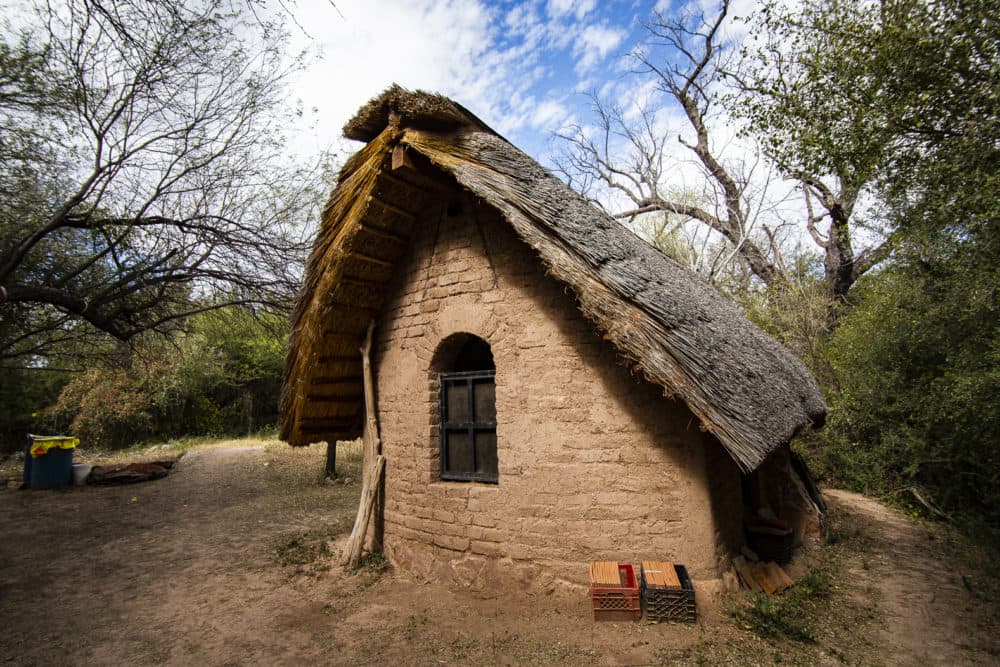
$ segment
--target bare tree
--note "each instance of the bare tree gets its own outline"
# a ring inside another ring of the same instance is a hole
[[[562,135],[571,149],[560,158],[560,169],[580,183],[599,185],[625,196],[633,206],[614,215],[626,220],[657,211],[679,220],[693,220],[708,227],[728,241],[728,253],[719,244],[708,265],[710,277],[737,258],[764,283],[773,284],[781,274],[774,255],[778,254],[777,238],[756,223],[751,174],[756,165],[745,165],[746,171],[738,171],[721,160],[711,145],[707,120],[718,108],[715,88],[724,74],[721,68],[720,29],[728,14],[728,0],[714,18],[698,14],[675,20],[660,12],[646,27],[650,42],[631,54],[641,76],[651,76],[657,90],[679,106],[695,138],[689,140],[678,134],[677,139],[692,155],[704,178],[705,186],[699,195],[668,190],[666,185],[669,168],[677,168],[669,159],[671,151],[667,144],[672,132],[662,126],[658,107],[647,103],[634,110],[591,96],[598,129],[596,136],[577,126]]]
[[[734,81],[741,85],[739,93],[749,93],[751,86],[741,74],[748,51],[742,54],[722,37],[729,18],[730,0],[722,0],[717,11],[709,16],[699,11],[678,16],[659,13],[646,26],[647,44],[631,53],[639,77],[653,85],[658,95],[632,109],[591,95],[597,128],[572,127],[561,135],[567,149],[557,160],[559,167],[575,186],[587,190],[596,186],[623,196],[631,205],[613,215],[630,221],[655,212],[663,216],[661,224],[684,229],[707,229],[710,233],[689,233],[688,255],[697,257],[693,264],[715,281],[736,262],[767,286],[781,290],[796,287],[795,261],[784,256],[804,228],[823,255],[826,291],[831,301],[843,298],[854,281],[885,253],[885,247],[854,252],[851,219],[862,188],[852,180],[842,179],[832,188],[812,172],[789,168],[769,154],[759,143],[741,163],[723,159],[711,135],[710,123],[724,113],[732,115],[728,104],[739,98],[731,94]],[[677,138],[703,176],[700,191],[669,189],[669,170],[680,169],[668,142],[674,134],[661,120],[665,106],[681,111],[686,128]],[[776,175],[796,182],[804,196],[804,221],[779,212],[781,201],[770,202],[767,190]]]
[[[123,342],[144,331],[166,331],[190,314],[231,304],[287,309],[296,286],[305,249],[302,226],[317,201],[318,168],[291,168],[282,163],[285,81],[301,61],[284,59],[282,26],[254,16],[245,21],[246,5],[239,0],[157,1],[149,0],[72,0],[41,7],[34,26],[19,35],[5,35],[0,55],[0,116],[6,129],[0,142],[0,305],[3,323],[19,325],[4,332],[2,356],[39,355],[55,341],[79,340],[99,331]]]

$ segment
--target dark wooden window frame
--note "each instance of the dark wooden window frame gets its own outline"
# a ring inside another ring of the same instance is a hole
[[[439,387],[440,399],[439,403],[440,417],[440,479],[448,481],[474,481],[498,484],[498,472],[476,473],[476,457],[475,438],[476,433],[494,433],[494,449],[496,446],[496,435],[495,396],[493,421],[448,422],[447,407],[448,388],[459,383],[466,383],[469,403],[469,415],[476,419],[474,404],[475,400],[473,386],[476,382],[489,381],[495,386],[495,370],[482,370],[465,372],[441,373],[439,377]],[[448,470],[448,443],[450,433],[467,433],[473,457],[472,472]]]

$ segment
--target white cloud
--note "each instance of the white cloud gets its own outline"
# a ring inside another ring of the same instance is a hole
[[[549,15],[554,18],[561,18],[567,16],[572,13],[578,21],[596,8],[597,0],[548,0],[546,10]]]
[[[596,1],[529,0],[501,6],[488,0],[337,0],[335,7],[326,0],[299,0],[292,6],[303,31],[292,29],[298,48],[305,46],[322,52],[322,59],[297,79],[292,92],[306,110],[317,108],[308,129],[301,131],[295,145],[301,154],[331,144],[351,152],[357,145],[341,141],[341,128],[360,106],[394,82],[408,88],[439,92],[457,100],[503,134],[537,156],[543,149],[548,134],[567,122],[581,104],[572,94],[581,88],[580,79],[587,77],[586,89],[599,87],[607,77],[600,67],[624,41],[628,31],[611,21],[586,22],[598,6]],[[630,21],[634,12],[622,12],[622,22]]]
[[[573,52],[577,59],[576,70],[578,74],[584,74],[604,59],[623,42],[628,33],[623,28],[610,26],[606,24],[584,26],[578,36],[578,41],[574,44]]]
[[[570,114],[569,110],[562,104],[554,100],[546,100],[536,104],[530,118],[530,127],[537,129],[548,129],[561,127]]]
[[[319,49],[323,58],[296,81],[293,93],[302,99],[305,108],[318,107],[319,113],[312,140],[321,144],[337,141],[342,126],[362,104],[394,82],[408,88],[436,91],[455,97],[489,122],[497,122],[503,93],[501,88],[510,68],[492,52],[495,40],[489,31],[493,16],[485,5],[477,0],[381,0],[377,3],[361,0],[337,0],[336,9],[325,2],[302,2],[296,6],[296,18],[313,39],[297,33],[299,44]]]

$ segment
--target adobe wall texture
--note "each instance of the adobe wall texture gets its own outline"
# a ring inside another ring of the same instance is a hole
[[[462,195],[462,211],[450,216],[444,203],[418,221],[412,252],[398,274],[386,312],[378,324],[375,364],[381,437],[387,461],[384,515],[385,550],[393,563],[419,576],[481,589],[521,582],[534,589],[587,582],[587,561],[611,558],[636,563],[645,558],[685,563],[695,580],[715,579],[725,545],[738,544],[741,513],[738,470],[713,437],[701,432],[696,418],[680,403],[664,398],[660,390],[630,373],[613,349],[578,311],[572,293],[546,274],[539,260],[495,212]],[[499,484],[439,481],[438,390],[433,362],[439,342],[460,331],[488,340],[495,358]]]

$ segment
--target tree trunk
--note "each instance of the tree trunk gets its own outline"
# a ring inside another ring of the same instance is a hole
[[[370,355],[373,332],[375,324],[374,319],[369,325],[364,343],[361,349],[366,420],[363,435],[364,462],[363,467],[362,492],[355,523],[342,562],[352,568],[356,568],[362,551],[367,540],[369,521],[373,513],[375,514],[375,535],[371,550],[376,551],[381,550],[381,511],[382,483],[385,461],[381,453],[381,449],[375,405],[375,391],[370,360]]]
[[[831,219],[829,238],[824,264],[826,284],[830,296],[838,302],[844,299],[856,278],[854,263],[855,259],[851,239],[848,217],[847,213],[841,205],[837,204],[829,208]]]

